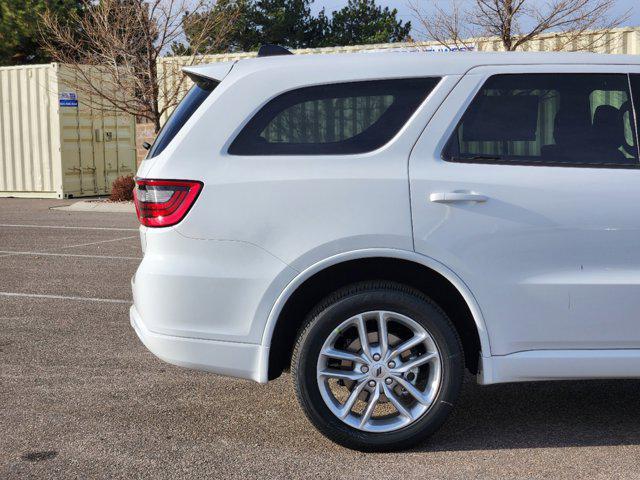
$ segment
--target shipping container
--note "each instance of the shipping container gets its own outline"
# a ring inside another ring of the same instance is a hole
[[[585,31],[576,39],[573,35],[570,39],[563,32],[547,33],[524,45],[520,50],[529,51],[588,51],[611,54],[640,54],[640,27],[623,27],[600,31]],[[302,55],[309,54],[360,53],[386,51],[421,51],[438,53],[463,50],[476,51],[502,51],[502,45],[498,37],[483,37],[479,38],[470,38],[457,45],[443,45],[432,41],[343,46],[316,48],[294,49],[292,53]],[[255,57],[258,52],[239,52],[189,57],[162,57],[158,59],[159,84],[161,105],[165,104],[167,92],[179,92],[178,101],[186,92],[192,83],[182,75],[181,67],[194,63],[210,63],[240,60]],[[162,115],[165,122],[172,111],[171,107]]]
[[[134,174],[136,166],[135,137],[135,116],[103,108],[99,96],[86,94],[79,90],[80,81],[70,67],[54,64],[7,67],[0,68],[0,197],[67,198],[108,194],[112,183],[118,176]],[[96,69],[91,75],[92,83],[100,88],[104,80]]]

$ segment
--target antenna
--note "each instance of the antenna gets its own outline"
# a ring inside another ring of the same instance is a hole
[[[285,55],[291,55],[292,52],[286,48],[278,45],[266,43],[261,46],[258,51],[258,57],[263,57]]]

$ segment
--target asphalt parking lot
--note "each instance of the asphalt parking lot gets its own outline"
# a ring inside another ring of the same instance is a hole
[[[607,381],[524,384],[480,387],[468,378],[457,411],[432,441],[411,452],[391,454],[365,454],[346,450],[327,441],[311,427],[298,407],[287,374],[268,386],[185,370],[162,363],[144,348],[129,325],[128,312],[131,296],[129,281],[141,258],[135,217],[131,214],[70,212],[49,209],[70,201],[0,199],[0,478],[140,477],[163,478],[395,478],[522,478],[577,479],[640,478],[640,381]]]

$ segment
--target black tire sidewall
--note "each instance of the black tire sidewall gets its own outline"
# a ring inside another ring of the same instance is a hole
[[[447,418],[457,399],[461,387],[464,361],[459,339],[455,330],[444,313],[433,303],[406,292],[388,289],[359,292],[346,296],[325,308],[310,320],[301,337],[296,359],[295,378],[299,399],[308,417],[320,431],[342,445],[360,450],[371,451],[405,449],[433,434]],[[316,379],[318,358],[323,344],[334,329],[344,321],[358,314],[376,310],[384,310],[403,314],[422,325],[432,336],[439,350],[442,363],[442,374],[440,390],[430,409],[417,421],[397,431],[382,433],[365,432],[351,427],[335,417],[322,398]]]

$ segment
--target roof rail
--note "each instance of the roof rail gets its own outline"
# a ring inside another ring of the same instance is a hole
[[[286,48],[278,45],[272,44],[266,43],[268,44],[264,44],[259,48],[257,56],[260,57],[274,56],[285,55],[292,55],[292,52]]]

